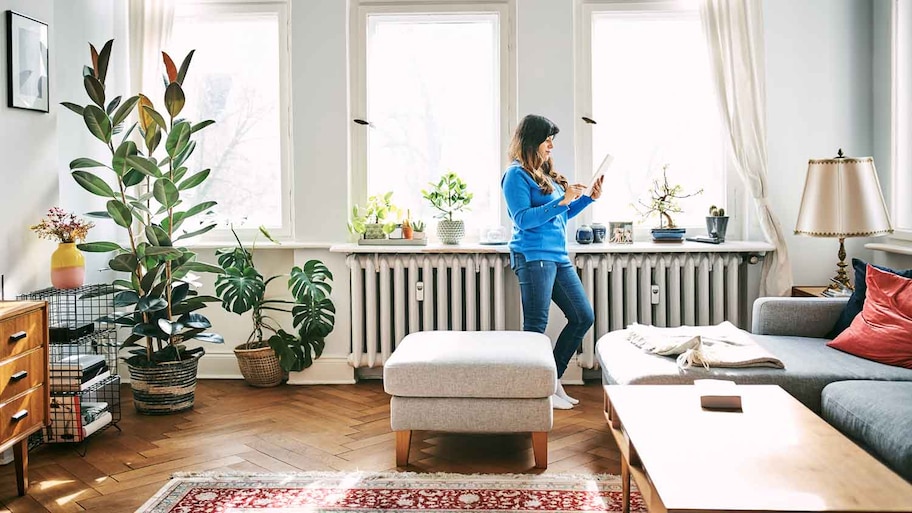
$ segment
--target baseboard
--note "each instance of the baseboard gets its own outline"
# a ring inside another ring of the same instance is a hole
[[[352,384],[356,382],[354,370],[349,364],[347,357],[336,357],[324,356],[314,361],[312,366],[301,372],[294,372],[290,374],[288,384],[295,385],[324,384]],[[215,353],[209,352],[199,362],[197,375],[198,379],[243,379],[235,357],[233,353]],[[129,372],[125,365],[119,365],[123,383],[130,383]]]

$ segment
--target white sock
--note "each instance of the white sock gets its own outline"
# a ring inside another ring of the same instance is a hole
[[[573,408],[573,405],[555,394],[550,397],[551,398],[552,408],[555,409],[568,410]]]
[[[573,398],[567,394],[563,387],[561,382],[558,379],[556,387],[555,394],[556,395],[565,401],[571,404],[571,405],[575,405],[579,403],[578,399]]]

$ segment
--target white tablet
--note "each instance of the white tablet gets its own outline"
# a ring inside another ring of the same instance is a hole
[[[597,169],[585,193],[586,196],[591,196],[595,184],[601,176],[603,176],[608,168],[609,168],[613,161],[613,156],[610,154],[606,154],[601,163]]]

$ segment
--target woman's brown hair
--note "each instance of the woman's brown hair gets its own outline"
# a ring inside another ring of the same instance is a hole
[[[552,180],[558,183],[566,190],[569,184],[566,178],[555,170],[550,155],[545,161],[539,152],[539,147],[544,141],[558,133],[559,129],[553,122],[542,116],[531,114],[524,117],[516,127],[509,147],[509,157],[518,160],[524,169],[538,185],[543,194],[551,194],[554,190]]]

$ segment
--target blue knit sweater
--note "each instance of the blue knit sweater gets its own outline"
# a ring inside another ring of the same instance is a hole
[[[584,195],[567,205],[559,205],[564,195],[564,190],[560,185],[555,183],[554,191],[549,195],[542,193],[538,185],[529,174],[523,169],[518,161],[514,161],[502,176],[502,187],[509,214],[513,222],[513,233],[509,247],[514,252],[522,254],[527,261],[541,260],[570,263],[566,247],[566,226],[567,220],[574,217],[594,201],[588,196]]]

